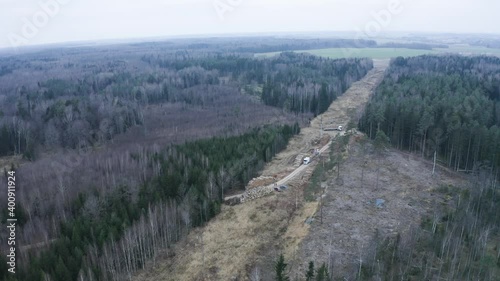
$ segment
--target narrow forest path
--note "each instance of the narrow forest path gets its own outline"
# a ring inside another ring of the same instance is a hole
[[[300,134],[291,139],[287,147],[265,166],[261,176],[272,176],[277,178],[279,183],[285,183],[290,187],[287,191],[273,194],[235,206],[224,206],[220,214],[203,227],[192,230],[189,235],[174,247],[175,257],[157,259],[155,266],[139,273],[132,279],[137,281],[154,280],[190,281],[195,280],[250,280],[249,274],[257,267],[262,269],[260,275],[263,280],[272,280],[266,275],[273,266],[272,262],[278,252],[282,250],[283,244],[298,245],[307,234],[308,227],[304,222],[304,218],[311,214],[317,207],[317,202],[305,203],[300,191],[306,184],[317,162],[301,166],[302,157],[311,155],[315,148],[327,152],[330,139],[341,132],[336,131],[320,132],[321,126],[326,127],[332,124],[346,126],[350,120],[356,121],[358,116],[376,87],[381,80],[388,65],[389,60],[375,60],[374,67],[365,77],[351,86],[345,93],[332,103],[328,110],[311,121],[310,127],[303,128]]]

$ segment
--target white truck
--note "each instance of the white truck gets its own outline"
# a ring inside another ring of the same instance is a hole
[[[306,165],[310,163],[311,159],[310,157],[305,157],[303,161],[303,164]]]

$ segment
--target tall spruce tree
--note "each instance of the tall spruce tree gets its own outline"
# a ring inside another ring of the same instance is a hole
[[[276,276],[275,279],[277,281],[288,281],[290,280],[285,271],[286,271],[287,263],[285,263],[285,260],[283,254],[281,254],[276,262],[275,267]]]

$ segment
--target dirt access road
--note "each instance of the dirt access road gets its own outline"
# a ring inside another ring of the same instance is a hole
[[[278,181],[277,184],[279,186],[287,183],[309,167],[311,167],[307,165],[302,165],[302,164],[292,172],[285,177]],[[334,136],[340,135],[344,135],[346,131],[337,131],[334,133],[330,133],[330,135],[329,136],[325,137],[320,137],[320,139],[329,139],[328,143],[318,150],[318,155],[321,155],[330,148],[332,136],[331,135],[336,135]],[[312,161],[316,161],[314,157]],[[301,159],[300,157],[299,160]]]
[[[308,169],[310,165],[305,164],[299,164],[301,165],[283,178],[273,183],[261,186],[256,186],[253,184],[248,184],[251,186],[247,186],[247,191],[242,193],[224,197],[224,201],[230,204],[232,203],[230,201],[235,198],[239,198],[241,203],[244,203],[245,201],[254,200],[261,197],[265,196],[273,192],[275,187],[279,187],[286,184],[297,176],[301,174],[307,169]],[[331,139],[327,144],[317,151],[313,158],[313,162],[316,156],[319,156],[329,148],[332,142]],[[269,177],[261,177],[253,180],[256,182],[260,182],[266,184],[266,182],[269,182]],[[342,131],[337,133],[340,135],[342,135],[346,132]],[[326,136],[323,140],[329,139],[331,138]]]
[[[275,193],[258,199],[234,206],[224,206],[220,214],[203,227],[192,230],[186,238],[175,245],[173,251],[175,256],[168,258],[157,258],[156,264],[137,274],[133,279],[137,281],[150,280],[181,280],[185,281],[202,280],[250,280],[250,274],[259,274],[262,280],[272,280],[271,274],[274,260],[284,247],[295,248],[308,233],[308,226],[303,221],[317,209],[317,202],[304,203],[301,190],[306,184],[317,162],[313,161],[300,171],[301,177],[295,176],[286,182],[289,187],[288,192]],[[266,164],[261,176],[275,177],[280,180],[285,179],[299,167],[304,156],[309,156],[314,149],[324,147],[338,132],[320,132],[321,124],[325,127],[332,125],[346,125],[351,120],[356,121],[358,115],[381,80],[389,60],[376,60],[374,68],[362,79],[351,86],[344,94],[334,101],[326,112],[312,120],[310,127],[303,128],[300,134],[291,139],[286,149],[280,153],[270,162]]]

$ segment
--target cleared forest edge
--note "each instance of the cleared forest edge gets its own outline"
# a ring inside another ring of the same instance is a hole
[[[443,186],[461,187],[464,181],[461,177],[451,173],[443,167],[439,167],[436,174],[432,176],[432,166],[417,157],[412,157],[395,149],[387,149],[383,155],[377,155],[370,143],[362,144],[359,140],[365,136],[358,135],[350,140],[348,156],[341,168],[341,184],[335,184],[336,173],[326,173],[329,175],[324,183],[325,187],[322,212],[316,214],[311,222],[310,230],[307,235],[295,249],[286,252],[292,271],[289,277],[302,276],[306,270],[308,261],[315,261],[317,266],[326,263],[335,277],[347,280],[358,280],[360,259],[362,264],[369,257],[374,255],[374,246],[386,237],[401,237],[402,241],[408,241],[415,229],[420,227],[422,216],[431,216],[441,207],[451,204],[450,198],[436,190]]]
[[[277,252],[281,251],[284,235],[292,222],[302,221],[304,214],[309,215],[317,208],[310,203],[304,204],[301,190],[309,178],[317,162],[313,161],[298,175],[286,182],[289,188],[286,192],[275,193],[237,206],[224,206],[220,214],[204,227],[193,230],[187,238],[177,244],[173,249],[175,256],[169,258],[157,259],[154,266],[137,274],[132,280],[249,280],[249,274],[256,265],[272,268],[272,262]],[[303,129],[300,134],[292,139],[285,150],[277,155],[264,169],[262,176],[276,176],[279,181],[299,167],[301,157],[311,155],[315,148],[323,148],[330,138],[336,136],[339,132],[320,132],[321,126],[325,127],[330,124],[346,126],[349,121],[357,121],[357,117],[373,91],[383,77],[384,71],[388,65],[388,60],[376,60],[372,70],[361,80],[353,84],[345,93],[332,103],[328,110],[311,121],[311,126]],[[307,233],[307,225],[305,229],[297,228],[297,233],[287,236],[287,243],[292,241],[297,245]],[[263,268],[261,276],[265,281],[267,268]]]

